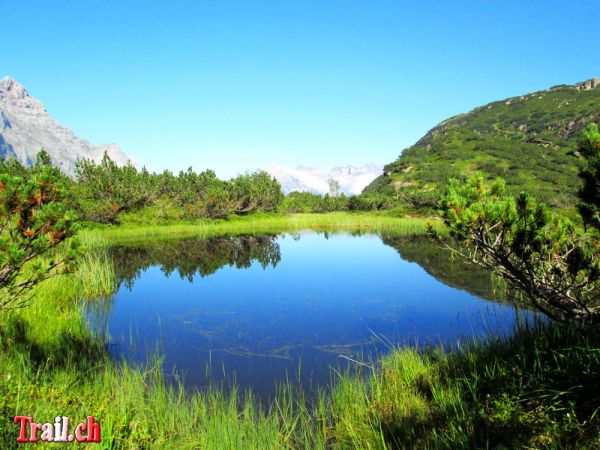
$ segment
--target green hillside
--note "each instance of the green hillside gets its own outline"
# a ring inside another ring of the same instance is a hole
[[[491,103],[444,121],[431,130],[413,146],[404,150],[398,159],[384,168],[384,174],[366,187],[364,193],[383,193],[394,196],[415,207],[432,206],[448,178],[459,177],[478,171],[491,178],[504,177],[511,192],[526,190],[555,207],[570,208],[574,206],[574,197],[580,182],[577,173],[583,162],[576,150],[580,132],[590,122],[600,123],[600,78],[572,86],[562,85],[538,92]]]

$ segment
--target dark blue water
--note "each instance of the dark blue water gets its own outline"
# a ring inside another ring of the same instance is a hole
[[[278,382],[299,379],[306,391],[328,384],[331,378],[331,368],[352,366],[350,359],[364,359],[389,351],[389,345],[434,344],[451,345],[461,338],[481,337],[489,333],[509,334],[520,314],[513,307],[481,298],[494,296],[488,275],[455,261],[434,243],[418,239],[384,238],[375,235],[353,236],[343,234],[327,235],[310,233],[300,236],[224,237],[205,240],[190,239],[117,247],[112,250],[120,285],[117,293],[104,310],[91,313],[94,327],[108,332],[115,356],[137,363],[145,363],[158,351],[164,358],[163,367],[168,378],[174,373],[183,375],[186,386],[200,388],[210,383],[230,385],[233,380],[243,388],[250,388],[262,398],[269,398]]]

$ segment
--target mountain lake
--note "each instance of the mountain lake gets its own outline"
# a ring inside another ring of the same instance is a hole
[[[249,389],[265,402],[274,396],[276,385],[288,380],[310,393],[331,383],[337,371],[367,366],[394,347],[405,345],[455,347],[458,340],[484,339],[487,334],[506,335],[513,331],[516,323],[533,317],[530,312],[518,309],[501,298],[487,273],[455,259],[439,243],[426,238],[355,233],[302,232],[295,234],[230,236],[160,240],[113,246],[110,250],[117,276],[118,288],[115,295],[87,310],[91,324],[109,343],[113,357],[134,364],[147,364],[160,357],[166,380],[181,379],[187,389],[204,388],[210,384],[229,388],[234,383],[242,389]]]

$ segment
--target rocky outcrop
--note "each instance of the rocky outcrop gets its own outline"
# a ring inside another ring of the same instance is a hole
[[[42,103],[38,100],[32,97],[24,87],[10,77],[5,77],[0,82],[0,157],[17,158],[23,165],[31,165],[35,160],[35,156],[42,147],[48,152],[54,164],[61,168],[66,173],[72,176],[77,158],[83,158],[99,161],[106,150],[110,157],[120,165],[126,164],[129,160],[117,144],[95,145],[74,135],[71,129],[58,123],[50,116]]]
[[[579,82],[576,86],[578,90],[591,90],[600,87],[600,78],[593,78],[580,83]]]

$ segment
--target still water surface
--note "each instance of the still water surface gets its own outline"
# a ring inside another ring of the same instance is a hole
[[[294,235],[219,237],[204,239],[181,239],[113,247],[111,251],[119,283],[117,294],[102,307],[90,311],[91,322],[97,330],[108,334],[114,356],[136,363],[146,363],[158,352],[164,357],[163,365],[166,376],[183,375],[187,388],[201,388],[210,383],[230,385],[233,380],[243,388],[251,388],[260,398],[267,399],[273,394],[276,382],[299,379],[306,391],[329,384],[332,367],[342,368],[354,366],[350,359],[365,359],[389,351],[389,345],[432,344],[451,345],[461,338],[470,339],[492,333],[509,333],[522,313],[506,303],[491,301],[495,296],[487,274],[452,259],[437,243],[421,238],[364,235],[303,233]]]

